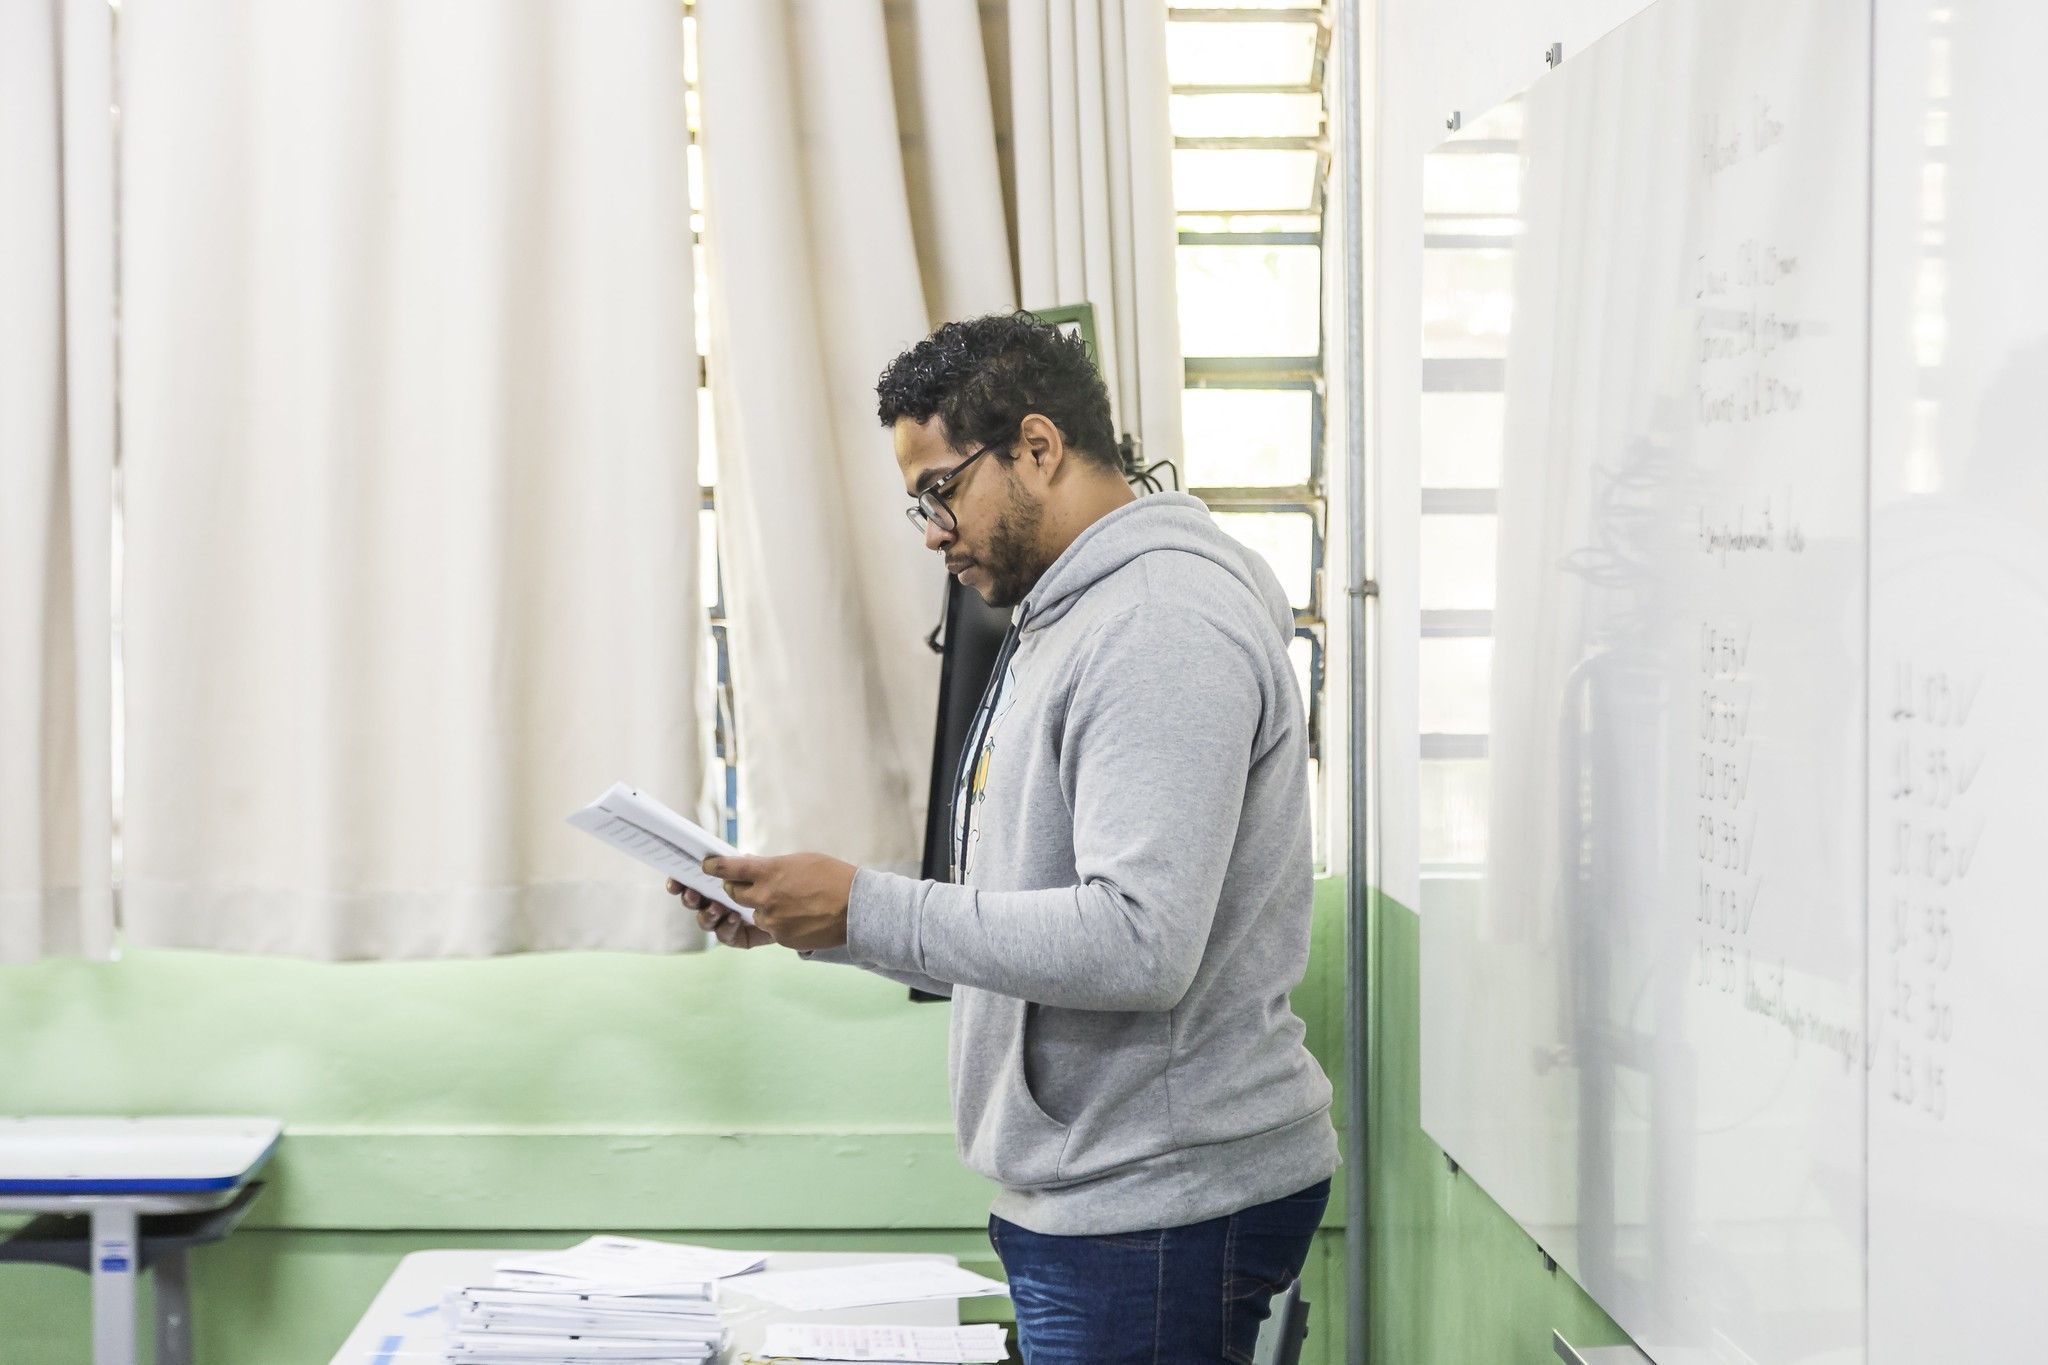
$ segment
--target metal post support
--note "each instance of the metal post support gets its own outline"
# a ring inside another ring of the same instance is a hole
[[[156,1308],[155,1316],[156,1328],[155,1365],[192,1365],[191,1310],[187,1252],[173,1251],[154,1263],[151,1270]]]
[[[1345,1026],[1346,1030],[1346,1335],[1349,1359],[1368,1363],[1371,1355],[1369,1294],[1371,1151],[1369,1122],[1372,1034],[1372,881],[1377,872],[1369,831],[1374,816],[1370,700],[1375,665],[1371,639],[1373,582],[1368,535],[1371,502],[1366,444],[1366,365],[1369,352],[1364,293],[1372,272],[1367,257],[1365,173],[1373,158],[1364,138],[1365,41],[1362,26],[1367,0],[1337,0],[1335,34],[1339,203],[1344,280],[1342,361],[1347,542],[1347,814]]]
[[[91,1272],[94,1365],[135,1365],[136,1337],[136,1285],[139,1254],[138,1215],[133,1203],[112,1201],[95,1206],[91,1214],[92,1235]]]

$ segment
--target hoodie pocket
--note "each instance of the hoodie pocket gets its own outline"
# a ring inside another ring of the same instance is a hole
[[[1001,1048],[999,1061],[985,1076],[982,1095],[959,1094],[962,1155],[969,1167],[1008,1188],[1019,1189],[1051,1185],[1059,1182],[1061,1162],[1069,1135],[1068,1126],[1057,1121],[1043,1108],[1031,1087],[1026,1067],[1032,1012],[1023,1001],[1002,1000],[1003,1006],[976,1022],[985,1042]],[[988,1035],[1000,1030],[1002,1041]]]
[[[1159,1157],[1175,1147],[1167,1077],[1171,1053],[1170,1016],[1164,1013],[1124,1013],[1043,1008],[1034,1009],[1025,1039],[1028,1050],[1026,1082],[1037,1107],[1067,1132],[1059,1163],[1059,1178],[1068,1183],[1093,1179],[1132,1164]]]
[[[1026,1002],[1016,1036],[1014,1061],[1018,1087],[1023,1102],[1042,1123],[1065,1136],[1070,1130],[1069,1124],[1053,1116],[1040,1097],[1038,1086],[1032,1080],[1032,1057],[1033,1035],[1042,1025],[1042,1011],[1040,1006]]]

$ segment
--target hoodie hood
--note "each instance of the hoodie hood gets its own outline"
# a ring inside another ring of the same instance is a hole
[[[1191,554],[1216,564],[1242,585],[1263,610],[1283,642],[1293,636],[1294,611],[1270,564],[1221,529],[1204,503],[1186,493],[1164,492],[1144,496],[1112,511],[1085,529],[1049,568],[1019,606],[1016,618],[1025,636],[1059,620],[1091,587],[1141,556],[1151,554]]]

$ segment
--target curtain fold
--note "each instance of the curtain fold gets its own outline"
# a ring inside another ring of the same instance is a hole
[[[567,6],[549,0],[129,0],[122,13],[127,742],[124,925],[135,943],[342,959],[461,956],[553,948],[674,949],[703,942],[658,879],[564,824],[567,814],[621,778],[687,807],[701,782],[695,375],[680,6],[665,0]]]
[[[1109,386],[1119,430],[1139,437],[1145,459],[1180,459],[1183,375],[1178,316],[1165,8],[1145,0],[1009,0],[1009,66],[1019,290],[1022,307],[1037,309],[1087,302],[1094,306],[1100,362]]]
[[[1015,306],[983,35],[975,7],[948,0],[704,0],[698,6],[713,394],[720,451],[718,522],[725,568],[738,722],[742,842],[766,852],[811,847],[867,864],[914,870],[921,852],[939,664],[923,643],[941,608],[943,571],[902,517],[905,500],[888,433],[876,425],[873,383],[885,364],[941,321]]]
[[[113,161],[110,10],[91,0],[20,0],[0,7],[0,183],[7,197],[0,219],[0,961],[25,961],[49,954],[109,955],[113,941],[112,857],[111,526],[114,437]]]

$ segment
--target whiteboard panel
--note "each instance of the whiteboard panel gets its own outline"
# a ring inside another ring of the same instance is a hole
[[[1873,240],[1871,823],[1870,1341],[1872,1363],[2040,1360],[2048,1353],[2048,1000],[2038,965],[2048,958],[2048,898],[2039,857],[2048,816],[2041,778],[2048,764],[2048,264],[2043,255],[2048,193],[2040,135],[2042,70],[2048,59],[2048,7],[2016,0],[1879,0],[1877,19]]]
[[[1447,196],[1480,180],[1475,158],[1513,157],[1520,173],[1513,205],[1463,203],[1429,215],[1423,317],[1425,387],[1504,391],[1491,689],[1483,736],[1424,737],[1448,752],[1484,752],[1490,781],[1484,863],[1425,881],[1423,916],[1423,1116],[1426,1129],[1661,1363],[1860,1361],[1864,1330],[1866,459],[1868,9],[1842,0],[1663,0],[1435,153],[1424,181]]]

